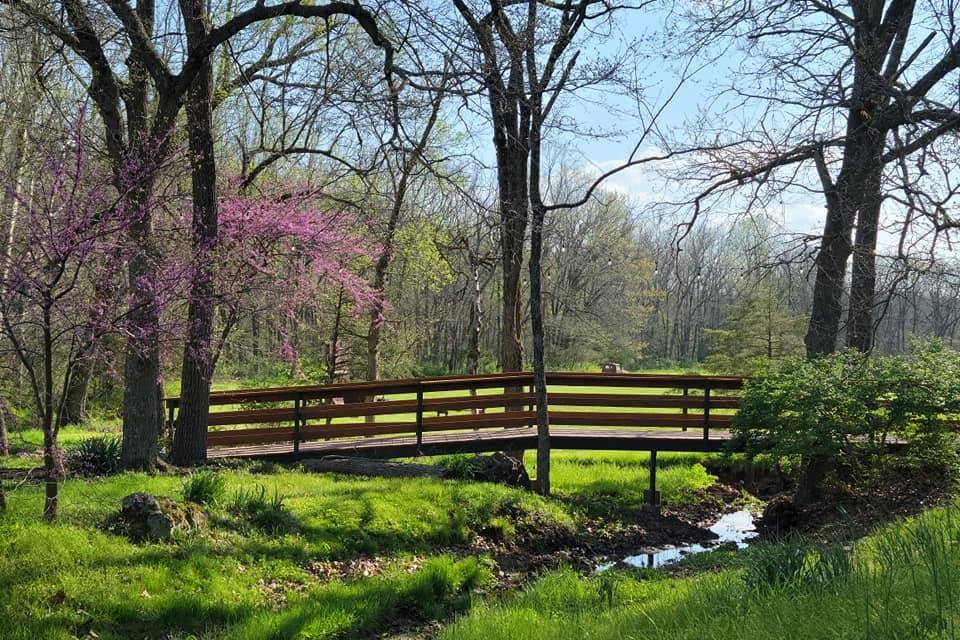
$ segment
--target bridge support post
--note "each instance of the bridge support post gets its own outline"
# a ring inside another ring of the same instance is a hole
[[[659,514],[661,505],[661,494],[656,488],[657,454],[657,450],[651,450],[649,456],[649,489],[645,491],[645,498],[647,510],[654,513]]]

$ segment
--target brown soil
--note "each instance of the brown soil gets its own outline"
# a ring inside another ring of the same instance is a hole
[[[515,534],[505,541],[497,531],[477,532],[468,544],[439,548],[430,554],[446,554],[456,557],[487,555],[494,561],[495,591],[515,589],[550,570],[565,566],[587,573],[593,572],[598,564],[613,559],[670,546],[704,542],[717,537],[706,528],[734,507],[744,496],[739,489],[719,483],[699,493],[692,506],[675,506],[665,505],[661,514],[646,512],[632,513],[628,520],[592,519],[582,520],[577,528],[571,529],[553,522],[514,513],[496,514],[509,518],[515,527]],[[313,562],[305,568],[320,580],[361,578],[380,575],[389,569],[413,572],[420,568],[425,558],[420,555],[400,560],[381,557],[363,557],[348,560]]]
[[[872,480],[855,485],[833,481],[828,483],[824,497],[818,502],[798,508],[793,504],[791,491],[783,491],[768,499],[768,508],[757,526],[764,537],[775,538],[790,534],[801,534],[809,538],[826,541],[853,540],[869,534],[879,526],[895,519],[915,515],[923,511],[946,504],[956,496],[955,487],[937,472],[905,468],[890,468]],[[778,522],[777,514],[788,513],[787,522]]]

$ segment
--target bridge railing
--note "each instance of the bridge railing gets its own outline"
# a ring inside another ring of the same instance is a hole
[[[210,394],[208,447],[227,447],[289,443],[296,454],[307,441],[384,436],[415,435],[419,447],[425,433],[535,426],[536,416],[532,374],[525,372],[469,376],[457,376],[326,385],[219,391]],[[550,426],[564,427],[702,430],[702,437],[709,440],[711,428],[727,428],[740,401],[736,393],[742,386],[742,378],[721,376],[548,372]],[[173,428],[180,398],[166,398],[168,428]]]

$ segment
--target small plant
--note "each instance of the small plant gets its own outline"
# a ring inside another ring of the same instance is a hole
[[[753,548],[746,558],[744,578],[748,589],[762,595],[768,593],[792,589],[803,589],[823,591],[833,591],[851,575],[853,567],[849,551],[840,545],[811,547],[799,539],[789,539],[775,544],[759,545]]]
[[[291,533],[299,530],[300,524],[295,515],[289,511],[284,502],[284,497],[275,490],[272,496],[268,496],[266,488],[262,484],[249,489],[242,489],[235,494],[231,510],[236,514],[245,518],[249,524],[258,529],[273,534]]]
[[[619,582],[618,578],[611,572],[607,571],[599,574],[597,578],[598,595],[605,606],[612,608],[616,601]]]
[[[222,501],[225,493],[226,480],[223,476],[213,471],[205,470],[187,476],[181,487],[181,495],[185,501],[192,502],[203,505],[214,505]]]
[[[744,579],[748,589],[759,594],[764,594],[800,585],[808,553],[808,546],[796,539],[789,539],[782,542],[755,546],[746,559]]]
[[[121,439],[116,436],[101,436],[83,440],[76,446],[67,452],[65,461],[68,470],[75,475],[89,477],[111,475],[117,473],[121,470]]]
[[[463,454],[461,455],[452,455],[439,461],[437,465],[444,469],[448,477],[470,480],[474,478],[476,469],[474,462],[475,455]]]

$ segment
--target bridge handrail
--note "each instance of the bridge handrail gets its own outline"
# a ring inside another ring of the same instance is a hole
[[[513,385],[529,385],[533,383],[532,372],[510,372],[492,374],[460,375],[318,385],[308,385],[256,388],[216,391],[210,393],[211,406],[249,402],[280,402],[301,398],[308,400],[348,396],[376,396],[403,393],[416,393],[421,387],[426,392],[466,389],[494,388]],[[644,388],[741,389],[744,377],[726,376],[655,374],[615,374],[572,372],[547,372],[547,383],[553,385],[623,387]],[[180,399],[179,395],[165,398],[167,408],[178,408]]]
[[[293,406],[210,411],[211,426],[285,424],[293,426],[215,431],[208,434],[208,446],[270,442],[292,442],[296,453],[303,440],[351,436],[368,436],[416,432],[418,446],[425,431],[479,429],[535,425],[535,401],[532,391],[533,378],[530,372],[504,373],[320,385],[310,385],[211,392],[211,406],[254,403],[289,403]],[[562,425],[622,426],[629,427],[702,427],[705,441],[712,426],[727,426],[731,416],[711,414],[711,409],[735,409],[739,404],[738,396],[711,396],[712,391],[728,391],[742,388],[744,378],[728,376],[547,372],[549,385],[611,389],[679,389],[683,394],[592,393],[588,391],[559,391],[549,395],[551,423]],[[334,418],[363,418],[394,414],[415,414],[415,422],[360,422],[331,424]],[[172,430],[180,398],[165,398],[169,426]],[[623,412],[623,408],[680,409],[682,413],[649,413]],[[373,401],[382,396],[413,393],[413,399]],[[431,392],[462,391],[471,395],[427,397]],[[558,411],[556,407],[595,407],[603,411]],[[441,412],[471,410],[472,414],[440,417]],[[476,390],[502,388],[504,393],[476,395]],[[504,407],[504,413],[483,414],[485,408]],[[308,420],[326,419],[327,425],[307,425]],[[340,397],[342,405],[331,402]],[[437,417],[424,416],[437,411]],[[691,390],[703,392],[691,396]]]

